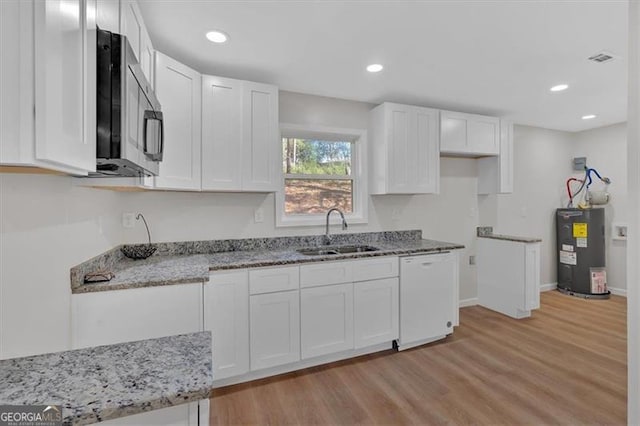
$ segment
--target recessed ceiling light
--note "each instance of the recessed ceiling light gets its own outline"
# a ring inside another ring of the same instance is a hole
[[[596,117],[596,115],[590,114],[588,115],[586,115],[582,116],[583,121],[584,120],[588,120],[592,119]]]
[[[207,32],[206,35],[207,39],[215,43],[225,43],[228,39],[228,35],[221,31],[215,30],[213,31]]]
[[[556,85],[550,88],[550,91],[555,92],[563,91],[567,89],[569,86],[566,84],[558,84],[560,85]]]
[[[375,73],[380,72],[383,68],[384,67],[380,64],[371,64],[366,67],[366,69],[368,72]]]

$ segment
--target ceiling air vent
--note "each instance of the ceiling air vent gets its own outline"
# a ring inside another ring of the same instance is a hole
[[[588,60],[599,63],[603,63],[612,61],[615,57],[614,55],[608,52],[603,51],[589,57]]]

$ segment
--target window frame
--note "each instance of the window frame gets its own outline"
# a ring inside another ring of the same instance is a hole
[[[316,125],[305,125],[281,123],[280,127],[279,150],[280,154],[279,159],[283,157],[282,146],[282,138],[314,139],[328,141],[348,141],[353,142],[351,156],[351,173],[353,185],[352,213],[345,213],[345,218],[349,224],[362,223],[368,223],[368,199],[367,176],[367,131],[363,129],[335,128]],[[309,226],[316,226],[325,225],[326,213],[318,214],[305,214],[289,215],[285,214],[285,174],[279,161],[279,188],[275,195],[276,221],[276,227]],[[332,180],[332,175],[298,175],[301,179],[318,178]],[[339,224],[339,215],[332,215],[330,224]],[[343,175],[338,175],[335,180],[344,180]]]

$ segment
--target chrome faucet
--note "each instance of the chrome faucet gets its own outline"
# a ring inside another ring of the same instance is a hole
[[[330,233],[329,222],[330,214],[335,211],[339,213],[342,221],[342,230],[346,230],[348,226],[348,225],[345,218],[343,213],[340,209],[336,208],[332,208],[330,209],[329,209],[326,215],[326,219],[325,240],[325,244],[330,244],[331,240],[330,237]]]

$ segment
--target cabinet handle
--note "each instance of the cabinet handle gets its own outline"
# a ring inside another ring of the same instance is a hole
[[[428,268],[434,265],[433,264],[432,262],[425,262],[420,265],[424,268]]]

